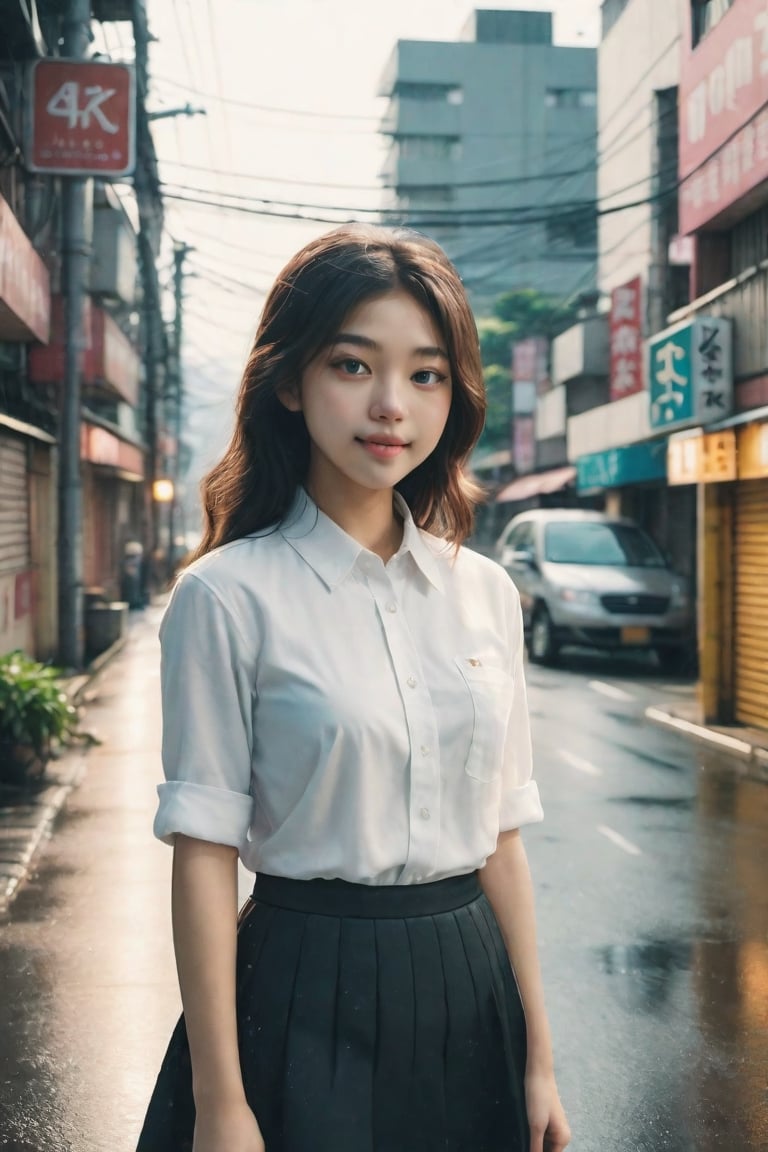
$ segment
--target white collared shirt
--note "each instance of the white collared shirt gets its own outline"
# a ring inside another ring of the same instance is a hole
[[[402,546],[386,565],[337,526],[300,489],[292,512],[278,528],[227,544],[190,565],[176,585],[161,626],[164,782],[154,832],[169,843],[176,833],[237,847],[247,869],[299,879],[323,877],[373,884],[416,884],[480,868],[494,850],[500,832],[542,819],[538,788],[532,779],[531,746],[523,668],[523,635],[518,593],[502,567],[468,549],[456,550],[416,527],[402,499],[395,500],[405,525]]]

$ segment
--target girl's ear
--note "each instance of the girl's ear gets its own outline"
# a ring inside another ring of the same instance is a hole
[[[288,411],[295,412],[300,412],[302,409],[300,386],[296,385],[292,385],[281,388],[277,392],[277,396],[280,402]]]

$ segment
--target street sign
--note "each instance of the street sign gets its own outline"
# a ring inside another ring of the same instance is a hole
[[[135,85],[133,69],[129,65],[64,59],[40,59],[30,66],[26,124],[26,164],[30,171],[108,178],[122,177],[131,173],[135,163]]]
[[[642,331],[643,289],[642,280],[638,277],[614,289],[611,295],[611,307],[609,324],[610,336],[610,400],[615,401],[642,390],[644,386],[642,367]]]
[[[731,322],[728,318],[699,316],[692,320],[685,321],[651,338],[647,344],[647,358],[651,428],[658,431],[705,425],[724,418],[731,413],[733,401],[733,380]]]

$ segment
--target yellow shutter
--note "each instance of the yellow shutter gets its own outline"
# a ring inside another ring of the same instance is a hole
[[[750,726],[768,727],[768,479],[743,482],[737,485],[735,516],[734,592],[735,624],[734,678],[735,684],[735,712],[737,721]]]

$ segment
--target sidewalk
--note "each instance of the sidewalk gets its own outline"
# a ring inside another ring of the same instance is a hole
[[[87,750],[77,747],[67,751],[59,758],[49,762],[44,778],[40,783],[24,790],[0,785],[0,922],[10,905],[19,887],[30,871],[39,849],[51,835],[56,820],[72,790],[78,786],[86,771]],[[74,704],[87,704],[89,693],[103,669],[116,659],[130,642],[133,631],[138,627],[147,626],[143,616],[132,616],[125,636],[92,661],[85,672],[64,682],[63,687]]]
[[[768,783],[768,731],[744,726],[707,726],[702,722],[701,709],[697,696],[697,685],[686,686],[688,691],[644,708],[645,718],[650,722],[707,745],[734,758],[743,774]]]

